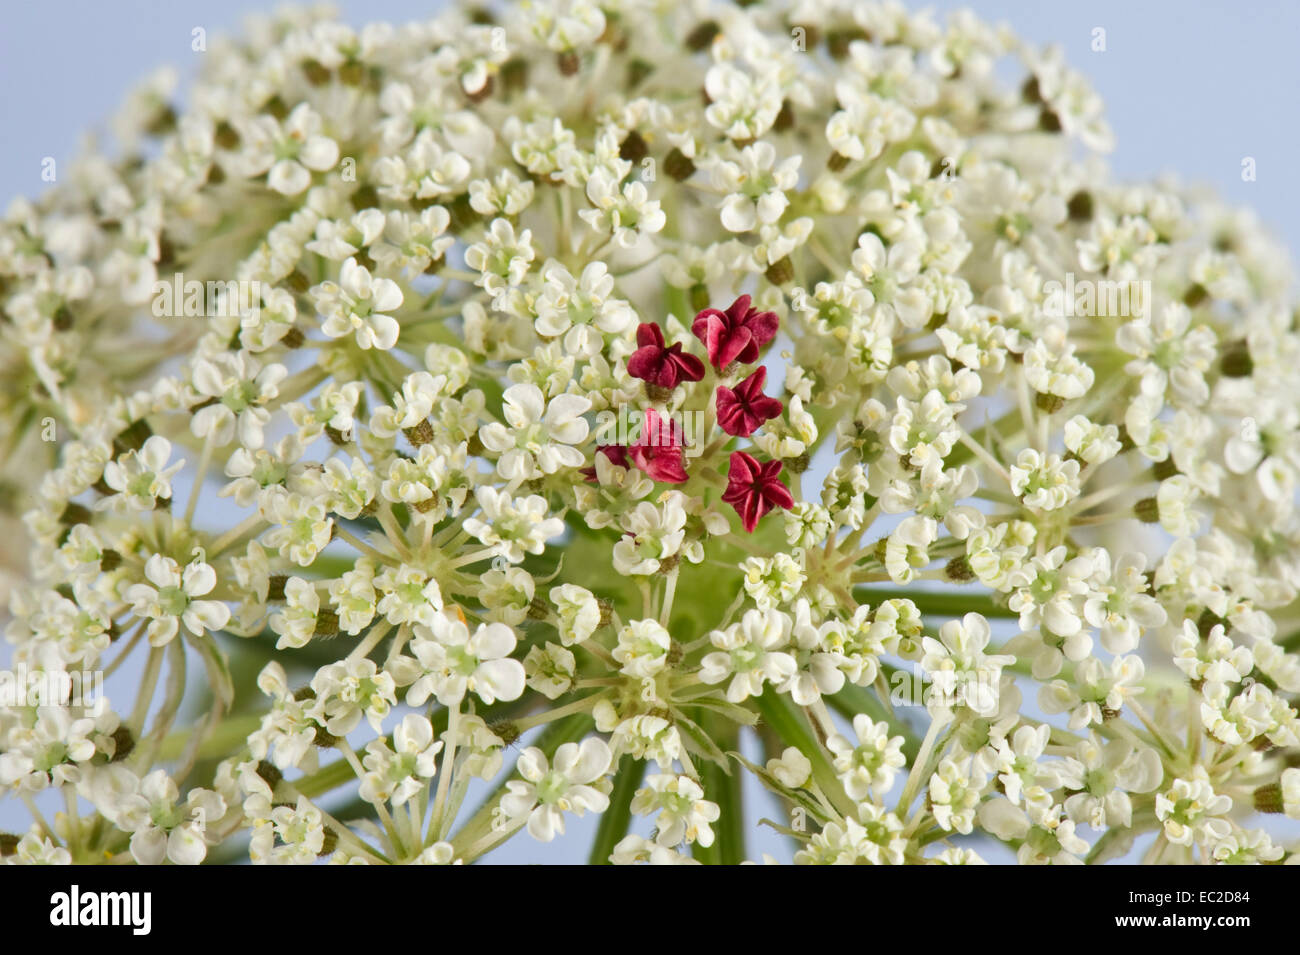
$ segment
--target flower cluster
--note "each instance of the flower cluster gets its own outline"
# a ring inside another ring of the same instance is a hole
[[[757,854],[743,824],[742,779],[757,779],[790,813],[777,823],[796,863],[1300,862],[1276,816],[1300,817],[1300,331],[1286,262],[1252,218],[1178,186],[1118,186],[1096,154],[1110,139],[1097,99],[1064,61],[960,12],[941,22],[888,0],[647,4],[625,0],[531,0],[496,13],[467,6],[423,23],[353,29],[311,9],[255,20],[243,38],[212,45],[184,107],[161,73],[122,111],[115,153],[93,151],[39,201],[14,201],[0,220],[3,508],[31,552],[26,571],[6,577],[13,665],[44,676],[107,671],[111,700],[0,700],[0,797],[32,810],[28,831],[0,834],[0,862],[472,863],[515,839],[551,843],[576,815],[600,815],[591,862],[737,863]],[[178,274],[207,290],[203,314],[160,315],[154,286]]]

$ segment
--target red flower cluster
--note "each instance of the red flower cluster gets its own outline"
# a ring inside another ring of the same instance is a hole
[[[710,308],[699,312],[692,324],[692,332],[705,346],[711,366],[720,374],[735,362],[747,364],[757,361],[760,349],[774,339],[780,323],[774,312],[761,312],[752,307],[750,295],[742,295],[726,311]],[[656,482],[681,483],[687,480],[684,457],[684,436],[680,425],[651,408],[644,411],[644,424],[636,441],[629,445],[604,445],[597,448],[619,467],[636,467]],[[782,467],[781,461],[761,462],[748,453],[737,451],[731,454],[727,486],[722,500],[735,508],[746,531],[752,533],[763,516],[775,507],[788,509],[794,505],[790,492],[778,477]],[[667,344],[658,323],[642,323],[637,329],[637,350],[627,359],[628,373],[667,393],[685,381],[701,381],[705,371],[704,362],[684,351],[682,343]],[[767,371],[762,365],[732,388],[719,385],[715,397],[718,424],[727,434],[747,438],[765,422],[782,414],[783,402],[763,394]],[[587,478],[595,480],[595,467],[582,469]]]

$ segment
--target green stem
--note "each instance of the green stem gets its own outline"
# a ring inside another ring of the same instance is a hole
[[[614,776],[614,788],[609,797],[609,807],[602,815],[588,861],[592,865],[610,865],[610,857],[619,841],[626,835],[632,819],[631,803],[646,771],[646,761],[624,756]]]
[[[855,817],[857,807],[844,791],[828,759],[825,751],[806,722],[795,710],[792,701],[769,688],[756,702],[761,715],[785,746],[795,746],[812,764],[814,777],[838,813],[847,817]]]
[[[708,849],[696,843],[692,848],[694,857],[706,864],[737,865],[745,861],[745,818],[740,774],[728,773],[724,767],[712,761],[706,761],[701,768],[701,778],[706,796],[720,807],[720,815],[714,831],[714,842]],[[711,721],[716,728],[717,721]]]
[[[854,596],[861,601],[882,602],[889,599],[910,599],[923,615],[955,618],[970,612],[977,612],[986,617],[1005,618],[1017,618],[1019,614],[995,602],[991,595],[976,593],[967,594],[956,591],[936,591],[902,588],[883,588],[856,586]]]

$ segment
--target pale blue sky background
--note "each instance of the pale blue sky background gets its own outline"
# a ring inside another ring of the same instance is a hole
[[[966,5],[988,20],[1009,22],[1023,38],[1062,45],[1070,63],[1088,76],[1103,97],[1118,143],[1110,161],[1121,178],[1139,181],[1172,170],[1185,180],[1210,185],[1231,202],[1252,206],[1293,251],[1300,249],[1300,185],[1293,164],[1300,151],[1294,96],[1300,87],[1300,61],[1295,52],[1300,33],[1300,3],[1277,0],[1245,2],[1170,0],[1062,2],[1043,0],[986,0],[964,3],[940,1],[928,5],[939,12]],[[54,0],[50,2],[0,1],[0,209],[16,194],[35,196],[45,187],[40,178],[41,158],[52,155],[62,166],[74,157],[81,135],[115,111],[133,84],[161,65],[171,64],[187,75],[200,55],[190,51],[191,29],[201,25],[211,34],[237,29],[245,14],[271,7],[253,0],[152,0]],[[583,861],[596,822],[592,817],[570,821],[570,833],[559,846],[545,847],[519,837],[491,859],[500,862]],[[349,22],[420,19],[440,9],[440,0],[344,0],[335,4]],[[750,858],[765,850],[788,859],[789,845],[768,830],[751,831]],[[0,828],[15,828],[26,815],[13,800],[0,800]],[[1094,27],[1107,29],[1107,51],[1094,54],[1089,45]],[[1241,160],[1247,155],[1256,158],[1257,181],[1241,181]],[[778,815],[775,806],[764,800],[755,814]]]

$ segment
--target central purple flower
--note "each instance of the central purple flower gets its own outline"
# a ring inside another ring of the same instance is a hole
[[[761,312],[751,307],[751,296],[742,294],[725,312],[710,308],[698,313],[692,325],[692,331],[707,348],[710,363],[720,372],[733,361],[752,364],[759,356],[759,349],[774,338],[779,326],[779,319],[774,312]]]
[[[762,394],[766,378],[766,368],[761,366],[733,389],[719,386],[716,396],[716,406],[718,423],[727,434],[747,438],[766,421],[780,415],[783,409],[782,401]]]
[[[670,418],[663,418],[653,409],[645,409],[643,426],[637,440],[629,445],[602,445],[597,447],[597,453],[602,453],[617,466],[625,468],[635,467],[655,481],[665,483],[684,483],[688,478],[684,464],[684,434],[681,427]],[[582,473],[590,480],[596,480],[595,467],[582,468]]]
[[[732,505],[739,515],[746,531],[752,533],[760,519],[775,507],[790,509],[794,503],[791,493],[778,478],[783,463],[775,460],[761,463],[754,457],[744,452],[736,451],[731,454],[727,488],[722,497],[723,501]]]

